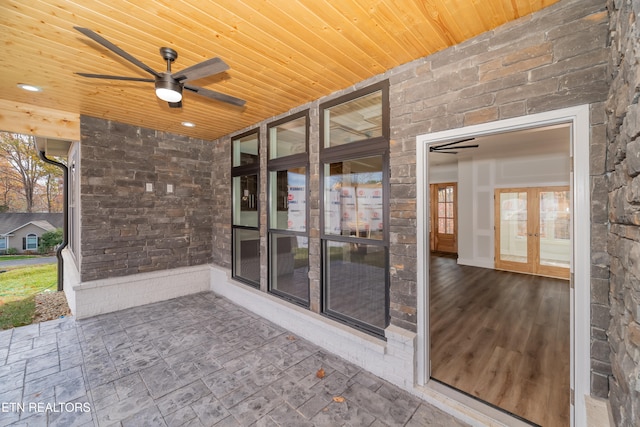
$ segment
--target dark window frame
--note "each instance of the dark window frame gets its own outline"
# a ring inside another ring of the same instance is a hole
[[[309,240],[309,229],[310,219],[309,198],[310,190],[309,186],[310,178],[309,145],[310,134],[309,136],[310,114],[308,109],[267,124],[267,229],[267,274],[268,282],[267,286],[268,292],[297,305],[307,308],[310,308],[310,282],[307,276],[307,298],[303,299],[293,295],[274,289],[272,285],[272,234],[305,237]],[[306,195],[305,218],[306,226],[304,232],[291,230],[272,228],[271,224],[272,214],[271,209],[272,205],[271,200],[271,172],[275,172],[289,169],[296,167],[305,167]],[[276,158],[270,160],[271,140],[270,142],[271,129],[282,124],[305,117],[305,152]]]
[[[320,191],[320,216],[319,220],[321,248],[321,314],[357,329],[380,338],[384,339],[384,328],[379,328],[332,310],[328,308],[327,270],[329,257],[327,253],[328,241],[378,246],[384,248],[385,255],[385,329],[390,323],[390,264],[389,260],[390,244],[389,222],[390,214],[390,129],[389,82],[386,80],[323,103],[319,105],[320,129],[320,148],[319,169]],[[371,239],[354,236],[348,236],[329,234],[325,233],[325,165],[332,163],[364,158],[382,155],[383,207],[383,219],[385,226],[383,232],[383,239]],[[368,95],[378,91],[382,91],[382,136],[339,145],[332,147],[325,147],[325,132],[324,113],[325,109]]]
[[[237,251],[236,244],[236,230],[240,229],[257,231],[260,241],[260,211],[261,207],[259,193],[260,195],[260,132],[259,128],[255,128],[243,133],[236,135],[231,138],[231,180],[230,184],[231,188],[231,225],[232,231],[231,236],[232,266],[232,278],[246,284],[259,289],[260,287],[260,279],[256,282],[238,275],[236,269],[236,255]],[[236,225],[234,220],[236,204],[234,199],[235,195],[233,186],[234,178],[249,175],[256,175],[258,192],[256,199],[256,206],[258,218],[258,222],[256,227]],[[258,161],[254,164],[233,166],[234,148],[234,142],[245,137],[252,135],[256,134],[258,153]],[[260,261],[258,261],[258,270],[260,270]],[[258,254],[258,260],[260,260],[260,251]]]
[[[371,144],[379,143],[388,145],[390,140],[390,119],[389,96],[389,81],[385,80],[369,86],[341,96],[323,103],[319,107],[320,132],[319,137],[320,154],[321,158],[324,153],[362,143]],[[382,136],[372,138],[339,145],[332,147],[325,147],[325,139],[324,110],[360,98],[379,91],[382,93]]]

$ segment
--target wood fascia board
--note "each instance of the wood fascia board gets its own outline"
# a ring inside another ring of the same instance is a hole
[[[74,141],[80,141],[80,114],[68,112],[8,100],[0,99],[0,130],[9,132]]]

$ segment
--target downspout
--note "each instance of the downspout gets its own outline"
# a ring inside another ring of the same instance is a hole
[[[63,227],[63,240],[56,252],[56,256],[58,260],[58,272],[57,291],[63,291],[64,271],[64,267],[62,251],[68,245],[68,167],[64,164],[53,160],[46,157],[45,151],[39,151],[39,155],[40,159],[49,164],[57,166],[63,170],[63,216],[64,220]]]

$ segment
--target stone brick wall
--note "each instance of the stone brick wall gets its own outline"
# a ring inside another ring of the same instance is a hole
[[[637,20],[640,15],[640,3],[636,1],[607,0],[610,17],[611,50],[609,61],[609,76],[611,80],[611,87],[606,106],[608,147],[607,151],[608,195],[609,206],[608,217],[611,223],[608,235],[608,253],[610,257],[610,297],[612,319],[608,332],[611,350],[610,359],[613,374],[610,378],[610,400],[617,426],[635,425],[640,419],[640,106],[638,102],[640,95],[640,28]]]
[[[584,104],[591,105],[591,123],[592,271],[592,395],[607,397],[610,371],[606,331],[609,325],[607,232],[606,127],[605,103],[609,90],[607,75],[609,24],[605,0],[562,0],[554,5],[446,50],[396,68],[344,90],[253,126],[261,128],[262,169],[266,168],[266,124],[302,109],[310,108],[310,248],[311,310],[318,312],[320,305],[320,266],[318,154],[319,150],[318,107],[320,103],[386,79],[390,80],[391,125],[390,158],[391,171],[390,246],[391,281],[390,300],[391,324],[416,332],[417,296],[417,274],[416,205],[416,153],[415,140],[417,135]],[[230,267],[230,179],[228,175],[230,168],[229,137],[216,141],[222,156],[215,155],[214,185],[220,196],[214,209],[214,234],[222,230],[222,236],[214,236],[214,262],[226,267]],[[266,221],[261,218],[262,250],[266,255]],[[264,288],[267,279],[265,268],[262,279]],[[265,182],[261,190],[266,197]]]
[[[415,329],[416,279],[417,272],[415,218],[415,187],[416,135],[455,128],[583,104],[591,104],[591,171],[593,211],[592,240],[592,255],[593,333],[596,348],[607,348],[605,331],[608,326],[607,284],[608,274],[606,250],[607,196],[605,174],[605,123],[604,104],[607,94],[608,18],[604,0],[564,0],[546,9],[503,26],[466,42],[402,67],[391,73],[391,170],[392,198],[391,209],[392,323],[405,328]],[[607,396],[608,353],[593,361],[593,394]]]
[[[83,116],[81,120],[81,280],[85,281],[210,263],[212,259],[212,211],[214,192],[211,184],[213,152],[210,142]],[[146,183],[153,184],[153,192],[145,192]],[[167,184],[173,184],[174,192],[167,195]]]
[[[212,222],[212,259],[213,263],[226,268],[231,269],[232,250],[231,239],[231,227],[232,217],[231,210],[232,206],[231,181],[231,141],[230,137],[226,137],[220,139],[213,144],[212,148],[213,152],[212,175],[213,184],[211,200],[213,204],[212,211],[213,215]]]

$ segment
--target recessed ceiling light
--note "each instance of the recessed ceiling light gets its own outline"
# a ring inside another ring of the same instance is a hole
[[[186,127],[190,127],[192,128],[196,126],[195,123],[189,122],[187,121],[183,121],[181,124]]]
[[[43,90],[40,87],[28,84],[21,84],[23,83],[16,85],[20,88],[27,91],[34,92],[39,92]]]

